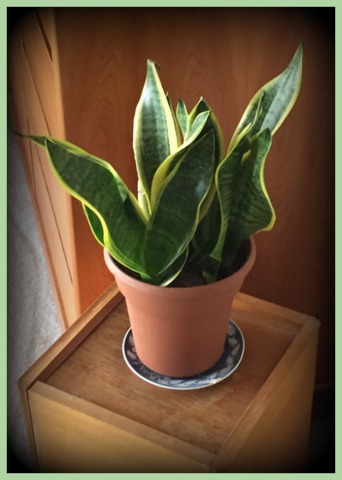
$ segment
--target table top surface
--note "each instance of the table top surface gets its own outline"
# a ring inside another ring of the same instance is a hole
[[[147,383],[136,376],[126,365],[122,355],[122,342],[129,325],[125,302],[121,301],[64,361],[46,378],[45,383],[69,394],[95,404],[119,415],[162,432],[211,452],[216,453],[252,403],[259,391],[267,385],[268,390],[273,388],[272,379],[280,361],[284,362],[288,356],[291,369],[291,356],[285,355],[311,317],[258,300],[239,293],[233,305],[232,317],[242,330],[246,344],[244,356],[237,370],[229,377],[220,383],[205,389],[186,391],[166,390]]]

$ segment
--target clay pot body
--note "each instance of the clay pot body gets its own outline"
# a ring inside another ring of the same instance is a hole
[[[213,366],[220,358],[223,353],[233,299],[241,287],[245,277],[252,267],[255,260],[255,242],[251,239],[250,253],[246,261],[239,270],[230,276],[211,284],[200,286],[179,288],[155,286],[133,278],[120,269],[106,250],[104,250],[106,265],[115,277],[118,286],[121,292],[125,297],[135,345],[137,354],[141,362],[155,372],[172,377],[186,377],[196,375],[203,372]]]

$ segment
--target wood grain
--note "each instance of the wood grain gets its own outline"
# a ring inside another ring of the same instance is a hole
[[[142,426],[128,419],[71,395],[66,394],[46,384],[38,382],[29,390],[29,399],[31,411],[34,418],[34,430],[37,448],[39,454],[39,472],[117,472],[136,472],[140,473],[149,472],[205,472],[210,471],[208,464],[213,456],[204,451],[173,438]],[[203,459],[207,459],[207,464],[202,463]]]
[[[311,408],[315,371],[311,364],[316,355],[318,321],[309,321],[304,325],[300,335],[296,338],[275,369],[271,374],[268,381],[258,393],[253,403],[222,447],[214,462],[215,468],[221,471],[238,472],[253,472],[257,471],[270,472],[305,472],[308,455],[308,435],[310,427],[310,420],[305,412]],[[293,361],[293,369],[288,368]],[[256,406],[263,405],[263,410]],[[275,390],[274,385],[279,386]]]
[[[39,359],[24,374],[19,380],[19,387],[25,423],[27,430],[30,450],[33,461],[37,465],[35,441],[33,433],[32,421],[28,399],[28,391],[35,381],[44,381],[68,356],[103,319],[115,306],[122,298],[116,284],[112,284],[84,313]]]
[[[246,342],[245,356],[237,371],[228,379],[208,389],[181,392],[159,389],[137,378],[124,363],[121,351],[122,339],[129,325],[124,301],[117,304],[120,297],[112,290],[108,290],[105,298],[95,303],[92,312],[87,312],[23,378],[21,385],[30,415],[33,441],[40,461],[46,471],[56,467],[58,455],[67,456],[76,470],[84,471],[78,455],[95,442],[93,417],[111,425],[104,435],[107,439],[116,434],[112,429],[113,424],[120,429],[172,451],[180,453],[210,470],[219,471],[241,471],[244,467],[256,471],[289,471],[293,468],[304,468],[307,448],[314,377],[318,322],[312,318],[242,294],[238,295],[233,307],[232,317],[242,329]],[[60,446],[60,432],[79,418],[80,411],[89,416],[86,429],[73,427],[73,446]],[[94,460],[96,466],[99,453],[95,448]],[[38,392],[41,399],[30,405]],[[54,458],[51,449],[58,445]],[[268,447],[261,452],[261,442]],[[51,412],[51,425],[46,419]],[[37,386],[37,381],[43,382],[45,386]],[[131,441],[125,440],[127,450]],[[256,454],[259,460],[254,462]]]

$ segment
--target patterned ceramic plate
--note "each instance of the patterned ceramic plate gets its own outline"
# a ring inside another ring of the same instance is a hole
[[[234,321],[230,319],[224,352],[221,358],[212,368],[201,374],[192,377],[182,378],[174,378],[162,375],[155,372],[146,367],[139,359],[136,353],[131,328],[127,332],[124,338],[122,346],[123,356],[129,368],[139,377],[149,383],[162,388],[177,390],[191,390],[205,388],[216,384],[227,378],[236,370],[240,363],[244,354],[245,344],[243,335],[240,329]]]

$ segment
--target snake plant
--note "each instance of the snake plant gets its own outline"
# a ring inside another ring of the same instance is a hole
[[[113,258],[135,276],[148,283],[166,286],[183,272],[196,272],[204,283],[210,283],[227,275],[235,261],[242,245],[252,235],[262,230],[271,230],[275,221],[275,213],[266,190],[264,179],[264,165],[274,134],[293,107],[300,89],[302,65],[302,45],[300,45],[288,67],[278,76],[262,87],[250,101],[225,151],[222,131],[214,112],[202,98],[189,113],[185,104],[180,98],[175,111],[161,84],[156,63],[148,59],[146,79],[134,117],[133,146],[138,178],[138,195],[133,194],[111,165],[70,143],[50,136],[24,135],[47,150],[52,169],[66,190],[81,202],[92,232],[99,243],[108,250]]]

